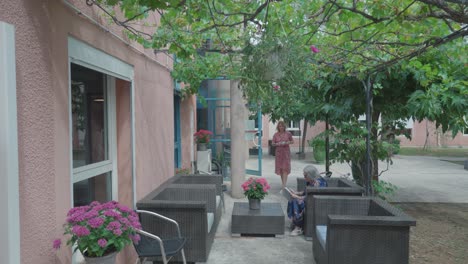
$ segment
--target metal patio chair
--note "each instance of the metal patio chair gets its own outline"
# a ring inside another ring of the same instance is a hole
[[[171,223],[175,225],[177,232],[177,237],[171,238],[164,238],[162,239],[158,236],[150,233],[143,230],[136,230],[141,235],[141,239],[138,244],[134,244],[138,257],[137,263],[143,264],[146,260],[153,259],[160,259],[165,264],[175,256],[180,253],[181,254],[183,263],[186,264],[186,260],[184,251],[184,247],[186,242],[186,238],[181,236],[181,235],[178,223],[174,220],[156,213],[150,211],[142,210],[135,210],[139,215],[144,214],[150,215]]]

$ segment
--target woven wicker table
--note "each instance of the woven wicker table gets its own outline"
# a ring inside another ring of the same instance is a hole
[[[250,235],[273,235],[276,237],[283,237],[285,225],[285,216],[281,207],[280,203],[261,203],[261,208],[258,210],[250,210],[248,203],[235,202],[232,213],[231,230],[232,236],[240,236],[241,234]]]

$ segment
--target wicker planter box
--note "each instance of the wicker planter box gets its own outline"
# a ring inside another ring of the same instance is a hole
[[[304,219],[304,235],[307,240],[312,240],[312,237],[315,231],[313,227],[314,223],[313,222],[314,219],[313,214],[313,204],[312,200],[313,196],[318,195],[328,195],[351,196],[362,196],[365,190],[360,186],[346,179],[338,178],[327,178],[328,187],[307,187],[307,192],[306,205]],[[297,178],[297,187],[300,192],[306,187],[304,178]]]
[[[351,264],[409,264],[409,245],[410,227],[417,225],[415,220],[388,203],[378,198],[345,196],[315,196],[313,200],[314,210],[314,230],[313,253],[317,264],[340,264],[344,263]]]

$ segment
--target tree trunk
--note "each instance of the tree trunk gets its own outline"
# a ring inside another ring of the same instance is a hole
[[[304,118],[303,127],[302,140],[302,144],[300,152],[303,153],[305,152],[305,145],[307,130],[308,125],[308,121],[305,119]]]
[[[373,154],[374,152],[372,151],[372,179],[376,181],[378,181],[379,170],[378,163],[378,157],[375,157],[377,156]],[[378,139],[378,132],[377,127],[373,127],[371,130],[371,137],[374,142],[376,142]],[[372,118],[373,124],[378,124],[378,120],[380,115],[380,112],[375,110],[372,113]]]
[[[427,150],[427,146],[429,137],[429,133],[428,122],[426,119],[426,135],[425,142],[423,148],[423,150]]]

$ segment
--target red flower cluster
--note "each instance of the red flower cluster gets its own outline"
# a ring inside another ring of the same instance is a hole
[[[202,129],[195,133],[194,132],[194,136],[196,143],[209,143],[210,139],[210,136],[214,134],[212,132],[207,130],[202,130]]]
[[[320,51],[316,46],[312,45],[311,44],[310,49],[313,53],[318,53]]]
[[[268,194],[268,190],[271,188],[265,178],[255,178],[251,177],[241,185],[244,191],[244,195],[250,199],[264,199],[264,197]]]

